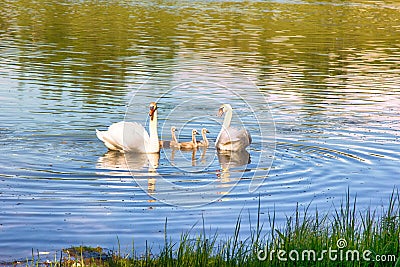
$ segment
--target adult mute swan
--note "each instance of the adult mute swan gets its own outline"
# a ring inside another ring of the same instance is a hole
[[[201,132],[203,140],[199,141],[197,141],[198,147],[207,147],[209,146],[209,142],[207,138],[206,134],[210,132],[205,128],[202,128]]]
[[[229,151],[239,151],[244,149],[249,146],[252,141],[250,134],[246,129],[236,129],[231,127],[230,125],[232,117],[232,108],[230,104],[222,104],[217,115],[221,116],[225,113],[225,116],[221,130],[216,140],[216,147],[218,150]]]
[[[123,153],[127,152],[146,153],[158,153],[160,150],[157,128],[157,105],[155,102],[151,102],[149,108],[150,123],[149,128],[150,136],[141,124],[134,122],[126,122],[124,121],[112,124],[107,131],[100,131],[96,129],[96,134],[99,139],[104,142],[105,146],[111,150],[117,150]]]

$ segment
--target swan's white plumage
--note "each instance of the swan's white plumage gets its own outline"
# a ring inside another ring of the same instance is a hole
[[[157,128],[157,108],[156,103],[150,103],[150,136],[142,125],[136,122],[127,122],[123,121],[115,123],[109,126],[107,131],[100,131],[96,129],[96,134],[99,139],[104,142],[106,147],[111,150],[117,150],[124,153],[126,152],[147,153],[158,153],[160,148],[158,137]]]
[[[249,132],[245,129],[238,129],[230,127],[226,129],[221,129],[221,131],[219,135],[216,143],[216,147],[221,150],[228,151],[238,151],[246,148],[246,147],[250,145],[251,141],[251,137]]]
[[[224,121],[220,132],[216,140],[216,148],[220,150],[229,151],[239,151],[244,149],[251,144],[252,141],[250,133],[245,129],[237,129],[230,126],[231,121],[232,117],[232,107],[228,104],[223,104],[219,111],[220,116],[225,113]]]
[[[107,131],[100,131],[96,130],[97,137],[104,142],[107,148],[111,150],[118,150],[122,152],[129,152],[146,153],[146,144],[149,143],[150,138],[147,132],[141,124],[134,122],[128,122],[122,121],[113,124],[109,126]]]

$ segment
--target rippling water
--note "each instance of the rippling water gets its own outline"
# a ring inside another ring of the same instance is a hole
[[[28,257],[32,248],[42,251],[56,251],[68,246],[81,244],[111,248],[119,241],[128,251],[133,241],[140,251],[147,241],[156,249],[163,244],[165,221],[168,217],[168,234],[175,238],[195,225],[193,232],[201,228],[203,217],[207,228],[223,236],[232,234],[238,216],[243,215],[242,227],[244,236],[249,232],[248,212],[255,219],[259,196],[261,201],[262,219],[267,222],[267,212],[275,210],[278,223],[293,213],[297,202],[301,206],[311,205],[322,212],[331,212],[333,204],[338,205],[348,188],[361,207],[378,207],[386,202],[399,179],[400,84],[399,5],[365,1],[227,2],[223,1],[169,2],[158,1],[155,5],[123,1],[100,2],[72,1],[65,3],[39,1],[28,3],[6,1],[0,7],[0,210],[0,261]],[[225,166],[225,158],[218,155],[213,148],[195,153],[164,150],[159,155],[157,171],[148,170],[148,157],[126,156],[109,152],[96,137],[95,131],[125,118],[146,124],[146,111],[149,101],[158,100],[161,137],[168,140],[170,125],[178,126],[181,139],[190,139],[190,128],[208,127],[213,141],[218,133],[221,119],[215,116],[221,100],[232,102],[238,117],[252,132],[254,143],[248,150],[249,155],[238,155],[236,166]],[[253,192],[248,191],[253,175],[261,186]],[[197,194],[199,186],[209,183],[214,186]],[[211,196],[212,204],[203,205],[204,200]],[[243,165],[249,156],[251,163]]]

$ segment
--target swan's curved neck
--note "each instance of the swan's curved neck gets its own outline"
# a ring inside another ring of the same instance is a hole
[[[148,152],[152,153],[153,152],[158,152],[159,150],[159,141],[157,127],[157,111],[154,111],[153,118],[150,119],[149,132],[150,142]]]
[[[203,140],[205,144],[208,144],[208,140],[206,136],[206,132],[203,132],[202,135]]]
[[[175,131],[171,131],[172,141],[176,143],[178,143],[177,140],[176,136]]]
[[[231,121],[232,117],[232,110],[230,107],[225,113],[225,115],[222,127],[221,126],[221,130],[218,135],[216,140],[216,144],[220,143],[219,142],[220,137],[223,132],[227,130],[230,126]]]
[[[225,114],[224,120],[223,123],[223,128],[227,129],[228,127],[229,129],[232,118],[232,109],[228,109],[226,113]]]
[[[193,132],[192,135],[192,140],[193,144],[196,144],[197,143],[196,138],[196,133]]]

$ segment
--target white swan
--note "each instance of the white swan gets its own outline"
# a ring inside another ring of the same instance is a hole
[[[203,140],[199,141],[197,141],[198,147],[207,147],[209,146],[209,142],[207,138],[206,134],[210,132],[205,128],[202,128],[201,132]]]
[[[236,129],[231,127],[230,125],[232,117],[232,108],[230,104],[223,104],[219,110],[218,115],[221,116],[225,113],[225,116],[221,130],[216,140],[216,147],[218,150],[229,151],[238,151],[244,149],[251,144],[252,140],[249,132],[245,129]]]
[[[150,136],[141,124],[134,122],[126,122],[124,121],[112,124],[107,131],[100,131],[96,129],[96,134],[99,139],[104,142],[105,146],[111,150],[117,150],[123,153],[127,152],[146,153],[157,153],[160,151],[160,147],[157,130],[157,103],[151,102],[149,108],[150,123],[149,128]]]

